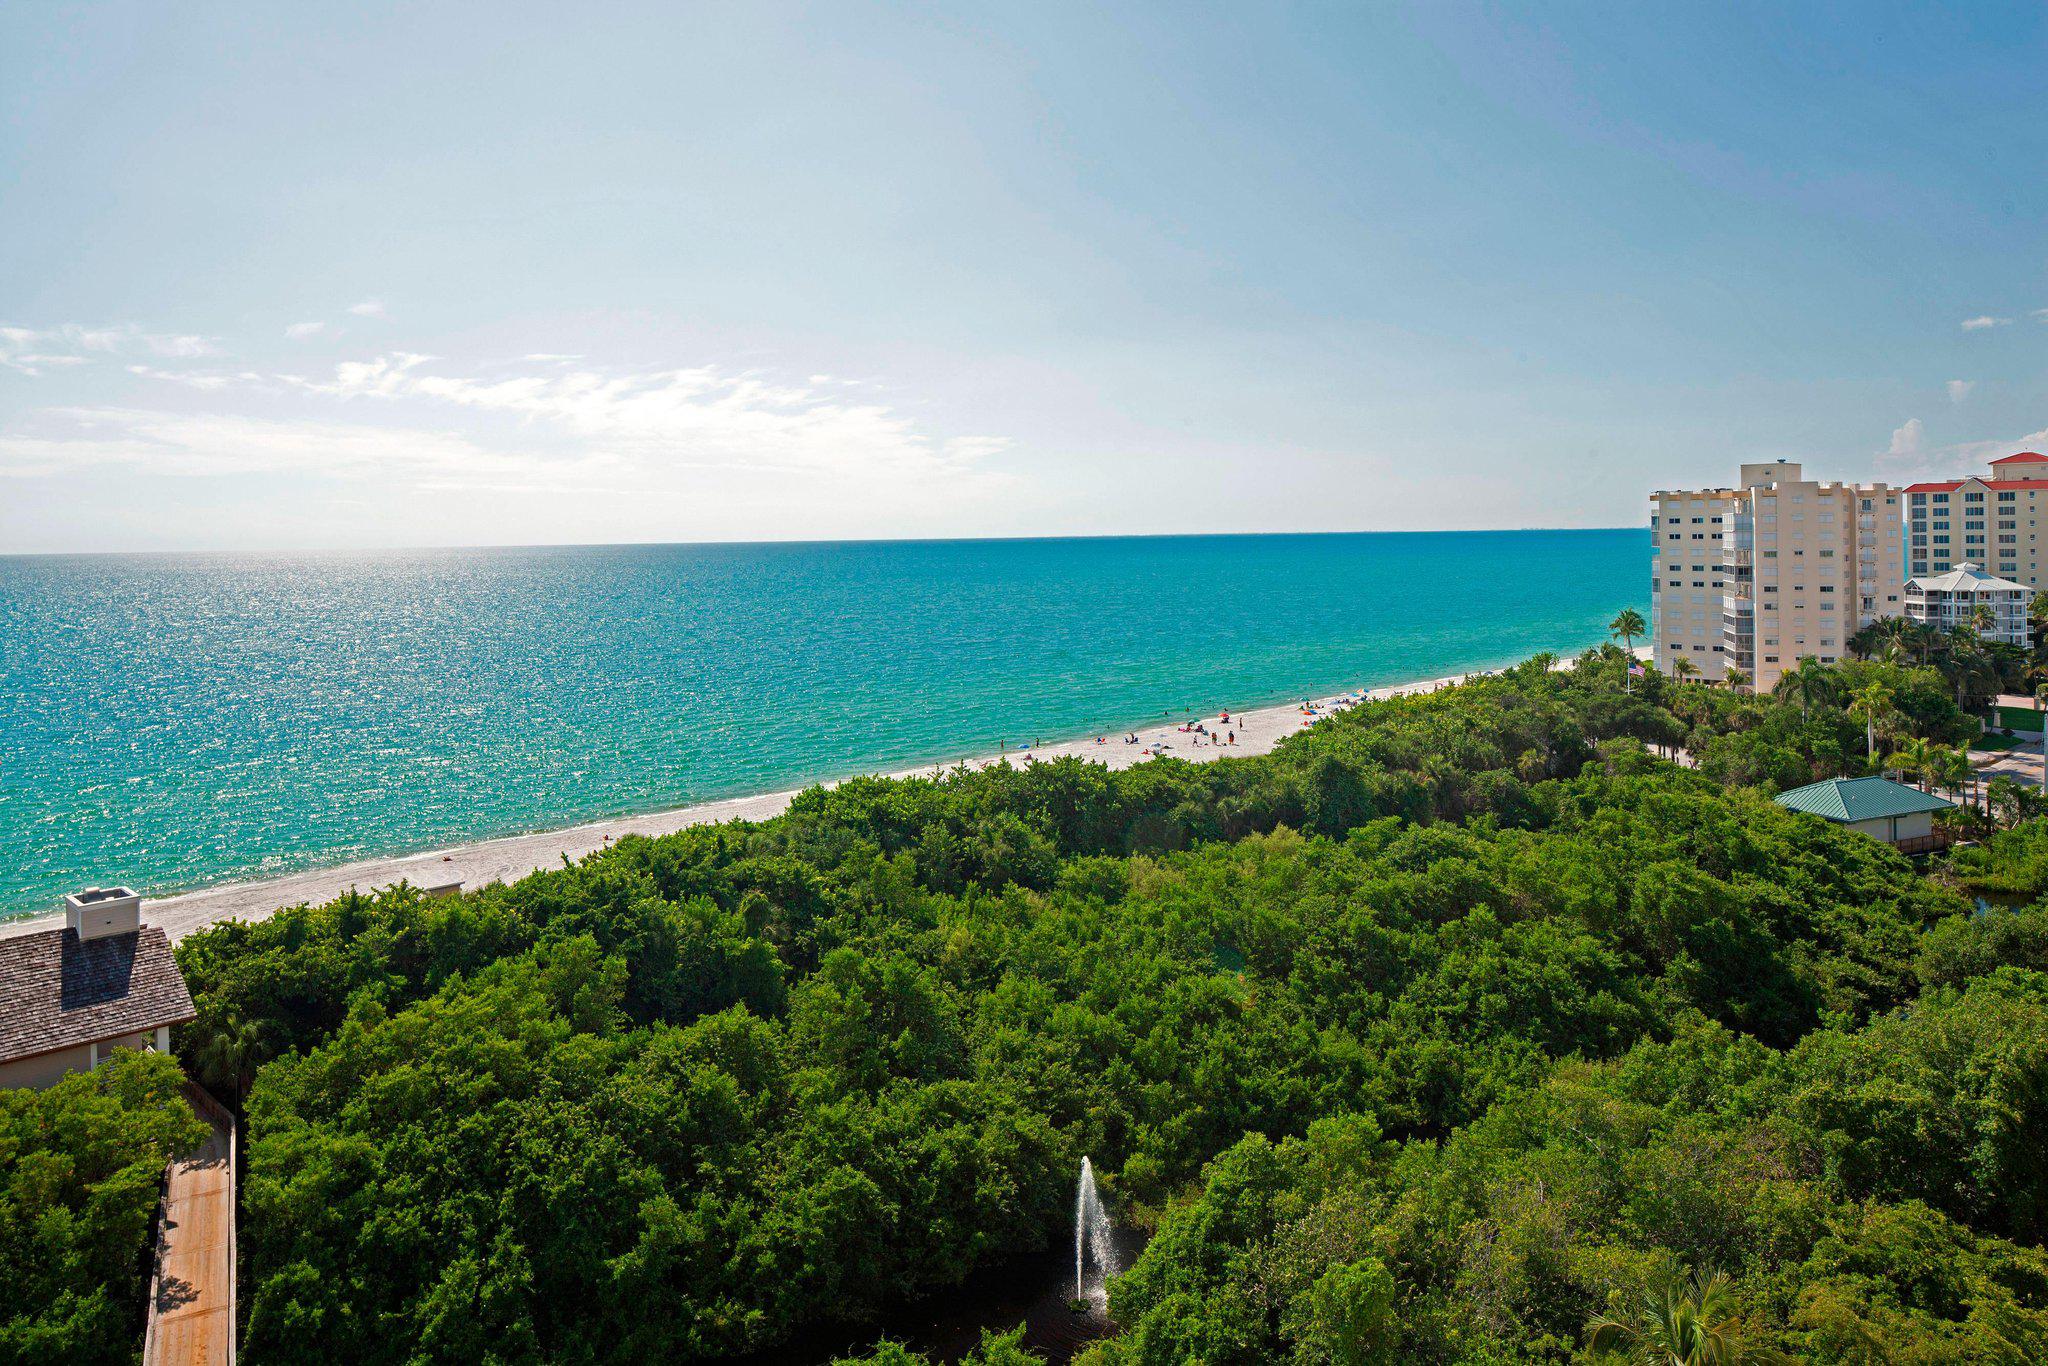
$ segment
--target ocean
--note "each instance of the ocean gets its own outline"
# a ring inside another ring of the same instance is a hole
[[[151,895],[992,752],[1005,745],[1117,730],[1163,717],[1439,676],[1595,644],[1622,607],[1647,611],[1648,537],[1641,529],[1612,530],[536,548],[304,554],[0,557],[0,915],[49,912],[63,893],[91,883],[133,885]]]

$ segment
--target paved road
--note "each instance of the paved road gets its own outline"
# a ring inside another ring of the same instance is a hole
[[[2040,785],[2042,770],[2042,745],[2038,742],[2023,744],[2011,750],[1999,751],[1987,762],[1982,762],[1978,770],[1981,779],[1986,780],[2002,776],[2025,785],[2036,786]],[[1973,761],[1978,761],[1983,752],[1972,752]]]
[[[235,1359],[235,1233],[234,1146],[232,1118],[216,1103],[190,1086],[194,1108],[212,1127],[208,1137],[194,1150],[174,1161],[168,1170],[165,1212],[158,1242],[143,1366],[231,1366]]]

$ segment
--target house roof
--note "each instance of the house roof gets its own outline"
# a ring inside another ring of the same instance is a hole
[[[0,940],[0,1063],[196,1019],[194,1004],[161,927],[143,926],[138,932],[81,940],[73,929],[61,928]]]
[[[1989,462],[1993,466],[1998,466],[2016,463],[2028,463],[2033,464],[2048,463],[2048,456],[2038,452],[2023,451]]]
[[[2048,478],[1997,478],[1987,479],[1981,476],[1970,476],[1951,480],[1920,482],[1907,485],[1905,492],[1952,492],[1971,482],[1988,489],[2007,490],[2035,490],[2048,489]],[[2037,461],[2048,464],[2048,457],[2029,452],[2018,456],[2005,458],[2031,464]],[[1994,465],[2002,464],[2006,461],[1997,461]]]
[[[1939,575],[1916,577],[1908,581],[1907,588],[1924,591],[1951,592],[1983,592],[1998,591],[2028,593],[2032,591],[2020,583],[1986,574],[1975,563],[1965,562]]]
[[[1781,806],[1837,822],[1849,823],[1953,808],[1954,803],[1880,776],[1851,779],[1831,779],[1780,793],[1773,799]]]

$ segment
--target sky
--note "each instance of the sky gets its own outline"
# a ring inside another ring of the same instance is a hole
[[[2048,123],[2039,100],[2048,14],[2041,6],[1013,4],[25,4],[0,13],[0,552],[1641,525],[1651,488],[1729,483],[1739,461],[1791,457],[1825,478],[1924,478],[2048,441]]]

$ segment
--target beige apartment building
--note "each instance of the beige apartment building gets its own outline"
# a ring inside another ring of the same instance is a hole
[[[1759,692],[1773,688],[1781,674],[1808,655],[1830,663],[1844,654],[1847,637],[1880,617],[1901,615],[1905,568],[1902,491],[1884,484],[1831,483],[1804,479],[1802,465],[1782,461],[1741,465],[1738,487],[1656,492],[1653,496],[1653,641],[1655,662],[1667,674],[1682,657],[1703,677],[1717,681],[1736,666]]]
[[[1990,462],[1988,476],[1912,484],[1905,490],[1909,520],[1910,574],[1916,578],[1942,574],[1967,562],[2040,592],[2048,560],[2043,548],[2041,521],[2048,513],[2048,454],[2022,452]]]

